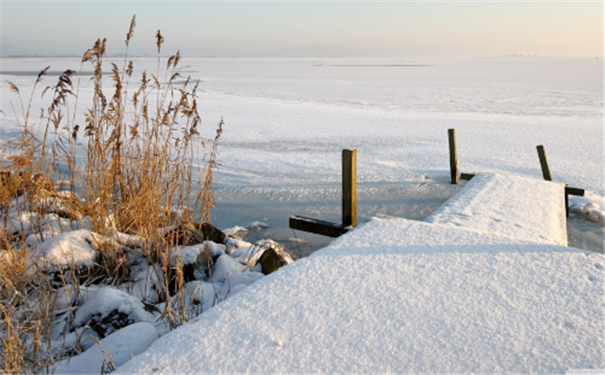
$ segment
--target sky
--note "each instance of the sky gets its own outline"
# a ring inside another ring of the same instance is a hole
[[[488,56],[517,55],[603,57],[604,1],[536,1],[465,1],[416,2],[412,1],[371,2],[231,1],[214,2],[204,1],[103,1],[1,0],[1,56],[28,55],[82,55],[99,38],[107,38],[108,56],[125,52],[124,40],[132,17],[136,15],[137,28],[129,50],[130,55],[156,55],[155,34],[159,28],[166,41],[161,55],[170,55],[180,49],[182,56],[203,57],[329,57]]]

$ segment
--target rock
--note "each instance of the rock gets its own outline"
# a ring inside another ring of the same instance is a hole
[[[70,268],[89,268],[94,266],[99,256],[99,251],[96,247],[95,244],[106,239],[95,233],[82,229],[63,233],[47,238],[41,243],[37,249],[38,254],[46,267],[62,269]]]
[[[259,258],[256,265],[261,264],[262,274],[267,275],[275,271],[283,266],[287,264],[283,256],[279,254],[275,249],[271,248],[265,250]]]
[[[223,244],[226,237],[225,233],[208,223],[203,223],[200,225],[198,224],[197,226],[202,232],[205,239],[214,242],[218,244]]]
[[[181,246],[172,253],[168,270],[168,282],[169,294],[173,295],[180,290],[181,283],[179,278],[182,274],[182,280],[184,284],[196,280],[205,279],[210,273],[208,269],[213,266],[220,257],[226,253],[226,246],[209,241],[204,241],[203,243],[190,246]],[[178,268],[182,265],[181,269]]]
[[[92,286],[88,288],[80,287],[80,298],[76,299],[70,309],[63,313],[58,315],[53,328],[53,339],[59,339],[64,336],[68,345],[78,336],[87,338],[92,334],[100,339],[106,337],[122,328],[138,322],[146,322],[153,323],[157,316],[149,312],[139,299],[125,292],[112,287],[100,287]],[[95,343],[87,340],[86,343],[81,343],[84,349],[87,349]],[[71,316],[69,310],[73,311],[73,320]]]
[[[225,283],[229,279],[231,275],[237,274],[245,272],[249,270],[248,266],[243,265],[233,258],[226,254],[222,254],[217,260],[213,268],[212,273],[212,277],[214,282],[221,283]]]
[[[287,250],[273,240],[261,240],[248,247],[241,247],[234,251],[230,252],[230,255],[242,263],[251,267],[255,267],[260,264],[260,259],[265,252],[271,249],[283,260],[284,264],[288,264],[294,261],[292,257]]]
[[[226,236],[222,231],[207,223],[197,224],[195,225],[189,222],[183,222],[175,228],[167,233],[165,237],[168,243],[172,245],[189,246],[202,243],[206,240],[214,242],[218,244],[223,244],[225,240]]]
[[[78,309],[75,313],[75,317],[74,322],[76,327],[90,326],[102,338],[128,325],[138,322],[144,321],[153,323],[155,319],[154,315],[147,311],[144,304],[137,298],[127,293],[112,287],[103,287],[99,288],[90,288],[88,295],[85,301]]]
[[[165,236],[166,241],[173,246],[190,246],[198,244],[204,241],[203,233],[195,228],[192,224],[187,222],[180,224],[173,229],[168,232]]]
[[[157,330],[153,324],[146,322],[135,323],[119,330],[101,340],[100,344],[105,351],[111,354],[111,358],[115,367],[119,367],[136,355],[141,353],[145,350],[160,336]],[[55,374],[84,374],[88,373],[99,374],[103,366],[105,358],[98,344],[93,346],[81,354],[70,358],[59,363],[55,369]]]
[[[213,258],[211,252],[206,247],[206,246],[210,247],[210,243],[205,243],[194,246],[188,246],[179,248],[176,254],[182,261],[183,271],[183,279],[185,283],[202,278],[202,275],[206,274],[209,265],[213,264]],[[176,259],[171,262],[174,266],[178,265]],[[208,255],[212,256],[209,259]]]

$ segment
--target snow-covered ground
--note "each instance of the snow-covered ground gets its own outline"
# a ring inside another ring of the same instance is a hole
[[[603,68],[601,59],[496,58],[476,59],[182,59],[183,73],[201,81],[199,95],[204,135],[210,137],[222,115],[226,123],[219,151],[220,168],[215,178],[217,205],[213,218],[219,228],[242,226],[258,220],[269,226],[260,235],[303,247],[302,254],[328,244],[327,240],[287,229],[287,218],[295,213],[332,221],[340,221],[340,153],[343,148],[358,149],[359,216],[362,223],[379,214],[423,220],[460,188],[448,185],[447,128],[457,129],[459,167],[462,172],[496,172],[514,176],[542,178],[535,146],[545,146],[554,180],[587,189],[585,198],[571,197],[572,219],[581,222],[594,245],[603,244],[604,169],[603,160]],[[578,367],[603,369],[603,255],[555,245],[487,234],[484,227],[478,231],[398,219],[373,220],[322,250],[244,288],[254,280],[245,280],[233,296],[162,339],[122,368],[121,372],[292,371],[500,372],[505,371],[562,372]],[[9,100],[20,110],[5,81],[16,83],[26,101],[38,71],[50,64],[50,71],[79,70],[78,59],[2,59],[1,138],[5,142],[16,125]],[[125,333],[121,329],[101,341],[105,348],[114,348],[117,365],[156,337],[148,319],[142,319]],[[95,345],[61,372],[99,371],[100,350]],[[155,59],[135,59],[135,69],[155,71]],[[180,350],[193,355],[179,362],[165,354]],[[82,79],[81,102],[91,95],[90,81]],[[32,108],[36,122],[43,102],[36,94]],[[516,204],[516,211],[531,217],[530,204]],[[124,350],[126,335],[140,338]],[[44,85],[54,84],[54,76],[47,76]]]
[[[560,224],[565,215],[560,197],[563,185],[525,178],[495,187],[489,184],[503,181],[502,176],[479,176],[438,215],[440,224],[396,219],[375,219],[344,235],[329,246],[265,278],[181,328],[155,342],[148,350],[118,369],[118,373],[422,373],[562,373],[575,369],[605,369],[603,328],[604,296],[603,255],[555,245],[566,229]],[[472,222],[459,220],[467,209],[458,203],[468,203],[473,198],[508,191],[513,193],[508,205],[511,209],[494,216],[502,205],[498,199],[481,203],[485,211],[474,213]],[[549,235],[547,239],[521,229],[518,238],[502,235],[527,222],[516,214],[521,207],[537,211],[546,221],[536,232]],[[542,191],[541,199],[528,200],[534,191]],[[520,195],[518,187],[527,187]]]

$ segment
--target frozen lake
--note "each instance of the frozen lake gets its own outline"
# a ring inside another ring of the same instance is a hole
[[[226,123],[218,154],[220,165],[215,178],[216,206],[213,220],[220,227],[246,226],[255,221],[263,222],[269,226],[249,236],[271,237],[304,254],[327,243],[330,239],[288,230],[287,217],[296,214],[334,221],[340,220],[340,155],[343,148],[358,149],[358,198],[360,223],[374,215],[389,215],[421,220],[454,193],[458,187],[448,185],[449,165],[447,142],[447,128],[457,128],[459,168],[463,172],[502,172],[542,178],[535,146],[541,144],[545,146],[554,179],[588,191],[586,198],[573,197],[572,204],[596,203],[603,208],[603,62],[597,59],[547,58],[524,57],[520,58],[453,59],[417,58],[385,59],[256,59],[184,58],[181,62],[181,74],[200,80],[199,100],[204,136],[211,137],[221,116]],[[16,83],[26,99],[38,72],[50,64],[51,71],[80,70],[79,59],[2,59],[2,138],[6,139],[15,126],[6,79]],[[570,222],[578,222],[579,234],[570,229],[570,237],[592,238],[592,246],[602,244],[602,227],[573,217]],[[153,59],[134,59],[135,70],[155,72],[157,60]],[[90,97],[92,92],[88,76],[82,78],[82,98]],[[49,104],[34,98],[33,113]],[[54,84],[56,77],[49,76],[44,79],[44,85]],[[111,82],[107,76],[106,89],[111,90]],[[107,59],[121,65],[121,59]]]

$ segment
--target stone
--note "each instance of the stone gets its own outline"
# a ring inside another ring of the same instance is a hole
[[[154,323],[159,315],[156,311],[150,312],[148,307],[139,299],[125,292],[109,286],[100,287],[91,286],[89,287],[80,287],[79,297],[74,300],[70,309],[64,309],[57,315],[53,329],[53,340],[59,340],[64,334],[77,332],[87,338],[92,334],[101,339],[127,326],[140,322]],[[95,343],[87,340],[86,344],[82,343],[83,349],[87,349]]]
[[[256,265],[261,264],[262,274],[267,275],[277,270],[283,266],[287,264],[282,255],[279,254],[275,249],[271,248],[265,250],[259,258]]]
[[[195,225],[189,222],[183,222],[175,228],[167,233],[165,237],[169,244],[183,246],[190,246],[202,243],[206,240],[220,244],[224,243],[226,236],[223,232],[208,223],[196,224]]]
[[[197,226],[203,234],[205,239],[214,242],[218,244],[223,244],[225,241],[226,235],[220,230],[208,223],[203,223]]]

